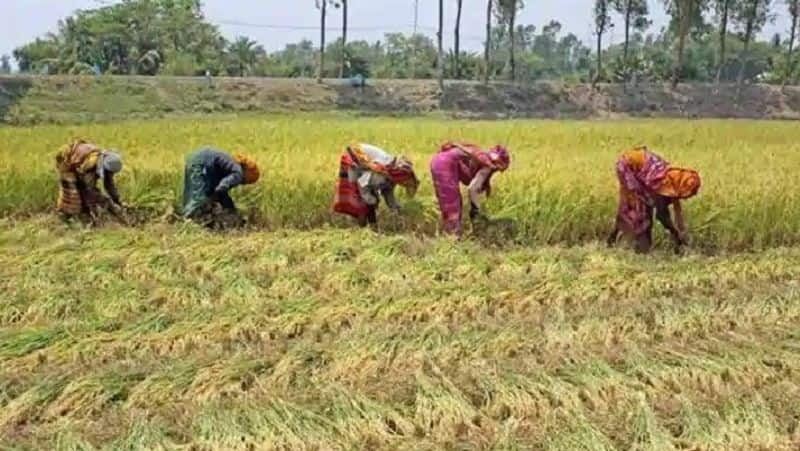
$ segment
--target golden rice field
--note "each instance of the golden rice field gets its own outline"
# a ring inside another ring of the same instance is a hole
[[[257,225],[274,230],[283,227],[307,230],[337,222],[329,210],[338,169],[338,156],[346,144],[353,141],[369,142],[408,156],[416,163],[423,186],[416,201],[406,203],[406,214],[382,221],[383,230],[435,232],[438,220],[428,167],[431,156],[445,139],[465,139],[488,145],[504,142],[512,151],[512,170],[495,178],[495,198],[487,205],[493,215],[515,219],[517,240],[526,244],[579,244],[593,242],[606,234],[613,219],[617,189],[613,167],[618,153],[634,145],[645,143],[675,164],[694,167],[702,173],[704,185],[699,197],[687,203],[688,218],[696,247],[704,249],[742,250],[800,243],[800,190],[795,189],[800,168],[800,127],[796,122],[639,120],[609,122],[533,121],[475,122],[425,118],[403,119],[305,114],[243,118],[228,116],[70,127],[0,128],[0,214],[21,215],[52,210],[57,186],[53,165],[53,153],[72,136],[81,136],[123,151],[127,166],[118,183],[129,204],[161,214],[174,206],[181,192],[184,156],[195,149],[209,144],[226,150],[251,152],[260,160],[266,173],[262,182],[235,194]]]
[[[115,450],[791,450],[800,449],[800,206],[797,199],[800,135],[797,123],[728,121],[466,122],[433,118],[399,119],[322,115],[229,116],[66,127],[0,128],[0,449]],[[678,257],[663,242],[651,256],[635,255],[625,247],[608,250],[600,243],[613,219],[615,187],[613,164],[619,150],[644,142],[676,163],[697,168],[705,178],[702,193],[686,205],[694,246]],[[516,235],[508,242],[476,236],[459,242],[437,236],[437,218],[427,166],[430,156],[444,138],[507,143],[513,152],[512,169],[495,180],[495,192],[487,205],[493,215],[515,219]],[[83,136],[123,150],[127,165],[119,181],[125,199],[149,220],[133,228],[110,224],[98,230],[64,224],[50,214],[57,188],[51,154],[71,136]],[[366,141],[404,152],[419,165],[423,188],[400,216],[383,215],[377,230],[356,229],[328,212],[340,148],[350,140]],[[256,153],[266,170],[263,183],[233,192],[251,218],[251,227],[224,235],[162,217],[177,202],[185,153],[204,144]]]

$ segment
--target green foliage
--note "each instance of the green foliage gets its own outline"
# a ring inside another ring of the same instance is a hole
[[[643,35],[637,32],[631,37],[628,67],[623,60],[623,43],[615,45],[605,50],[603,58],[609,62],[609,80],[621,82],[625,79],[635,79],[639,81],[662,81],[669,80],[674,60],[673,41],[669,33],[663,32],[657,35]],[[683,73],[685,79],[706,82],[715,81],[719,56],[719,44],[717,32],[713,31],[688,41],[686,46]],[[782,69],[785,58],[785,45],[777,47],[766,41],[756,41],[751,43],[747,53],[748,63],[743,74],[743,80],[753,82],[780,82],[778,74]],[[720,82],[736,82],[745,54],[744,45],[737,34],[731,32],[726,35],[726,58],[721,67]]]
[[[516,78],[523,83],[547,78],[589,81],[589,72],[597,72],[599,58],[607,64],[601,66],[597,80],[618,81],[642,80],[661,81],[669,79],[675,67],[681,6],[691,11],[681,73],[683,80],[715,81],[718,65],[722,81],[737,80],[740,74],[743,81],[791,82],[797,64],[789,64],[789,39],[778,40],[775,46],[757,40],[758,32],[769,19],[770,0],[735,0],[708,2],[704,0],[665,0],[672,19],[669,26],[659,31],[649,31],[648,5],[640,0],[599,0],[595,3],[596,37],[602,39],[609,31],[613,11],[620,13],[627,40],[597,53],[595,40],[589,49],[575,34],[562,32],[561,24],[553,20],[539,30],[531,25],[513,25]],[[308,40],[288,44],[282,49],[269,54],[257,43],[244,36],[229,43],[203,16],[199,1],[193,0],[126,0],[113,5],[81,11],[59,23],[58,33],[43,37],[15,50],[14,55],[22,72],[73,74],[95,73],[158,75],[201,75],[208,71],[214,75],[283,77],[311,77],[316,75],[318,50],[313,42]],[[349,77],[358,74],[376,78],[429,79],[436,77],[437,46],[429,36],[388,33],[378,42],[351,41],[344,48],[341,39],[327,44],[324,78],[339,77],[341,61],[347,61],[343,75]],[[462,79],[481,79],[487,70],[490,79],[506,78],[511,70],[511,22],[524,2],[500,1],[495,7],[488,69],[480,60],[480,55],[462,51]],[[725,5],[729,8],[726,26],[727,52],[723,62],[719,48],[720,15]],[[449,51],[445,58],[446,77],[454,77],[455,56]],[[794,11],[796,0],[788,0],[789,13]],[[715,11],[717,20],[712,25],[709,10]],[[329,0],[329,4],[338,7],[342,3]]]
[[[572,33],[562,34],[560,22],[552,21],[547,24],[537,34],[535,26],[517,26],[515,36],[517,59],[517,78],[521,81],[533,81],[538,79],[571,77],[584,78],[588,72],[590,60],[590,50]],[[507,62],[509,58],[509,47],[510,37],[506,29],[502,27],[493,27],[492,32],[492,45],[490,53],[490,77],[495,78],[500,78],[508,71]]]
[[[458,63],[459,69],[459,78],[467,80],[479,80],[482,76],[484,68],[483,60],[483,56],[477,53],[471,52],[466,52],[462,51],[459,57]],[[456,78],[455,67],[455,53],[452,50],[445,55],[445,78]]]
[[[594,31],[596,41],[595,50],[595,56],[596,66],[592,79],[594,83],[607,80],[608,76],[602,65],[603,56],[602,39],[604,35],[614,26],[612,22],[611,15],[613,5],[611,0],[595,0],[593,9]]]
[[[10,58],[8,55],[4,55],[0,56],[0,74],[9,74],[11,73],[11,69]]]
[[[261,65],[262,69],[268,74],[275,76],[290,77],[311,77],[315,73],[316,67],[316,53],[313,42],[309,40],[303,40],[295,44],[289,44],[282,50],[271,55],[270,59],[262,60]]]
[[[144,53],[137,62],[138,68],[138,72],[143,75],[153,75],[157,74],[163,60],[161,54],[157,50],[153,49]]]
[[[648,18],[649,11],[647,2],[643,0],[616,0],[613,4],[614,8],[623,18],[623,23],[628,25],[629,29],[640,32],[645,30],[653,23]]]
[[[20,72],[40,72],[53,61],[57,61],[59,54],[59,47],[55,37],[51,37],[48,39],[42,39],[38,38],[34,41],[20,48],[14,50],[13,55],[17,62]]]
[[[240,37],[228,46],[228,72],[236,75],[242,77],[249,75],[256,64],[259,57],[265,55],[264,49],[255,42],[246,37]]]
[[[409,36],[399,33],[390,33],[385,36],[385,42],[382,47],[384,57],[375,65],[374,76],[380,78],[434,78],[436,74],[437,51],[435,43],[427,36],[420,34]]]
[[[773,19],[770,15],[771,0],[738,0],[733,3],[733,8],[731,16],[731,21],[741,40],[748,40],[761,31],[766,24]]]
[[[519,11],[525,7],[524,0],[495,0],[495,5],[494,11],[496,20],[498,24],[505,26],[513,25],[512,21],[514,20]]]
[[[192,76],[201,75],[204,71],[196,59],[195,56],[189,53],[179,52],[172,54],[165,64],[161,67],[159,72],[163,75],[180,76]]]
[[[223,66],[225,42],[215,27],[205,22],[199,0],[127,0],[108,6],[78,11],[75,15],[60,22],[58,32],[15,50],[14,55],[18,61],[21,71],[36,71],[47,65],[50,73],[83,73],[86,67],[98,67],[103,73],[120,74],[155,74],[161,72],[161,66],[168,63],[175,67],[186,67],[185,61],[175,63],[170,60],[189,54],[200,68],[214,68]]]

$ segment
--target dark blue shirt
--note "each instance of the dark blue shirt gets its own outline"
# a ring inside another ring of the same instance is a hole
[[[218,150],[206,148],[195,152],[191,157],[192,162],[202,163],[204,167],[204,176],[208,196],[215,195],[220,203],[224,207],[232,209],[236,207],[228,194],[229,190],[243,183],[243,171],[241,165],[234,160],[232,156],[225,152]]]

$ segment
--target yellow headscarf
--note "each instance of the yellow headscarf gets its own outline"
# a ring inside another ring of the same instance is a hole
[[[626,162],[628,166],[634,170],[638,170],[642,168],[646,162],[648,149],[646,146],[639,146],[634,148],[623,153],[621,158]]]
[[[698,172],[690,169],[678,168],[670,168],[657,191],[659,195],[672,198],[685,199],[692,197],[697,194],[701,186],[701,179]]]
[[[252,184],[258,181],[260,177],[260,170],[255,160],[249,156],[237,152],[233,157],[236,162],[242,167],[243,173],[244,184]]]

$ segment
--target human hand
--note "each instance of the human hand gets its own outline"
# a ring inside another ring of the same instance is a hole
[[[471,220],[474,221],[484,221],[488,219],[481,211],[479,207],[475,204],[471,204],[470,212],[469,215]]]
[[[114,201],[112,200],[109,204],[109,209],[115,214],[120,214],[126,210],[128,208],[120,201],[121,202]]]

